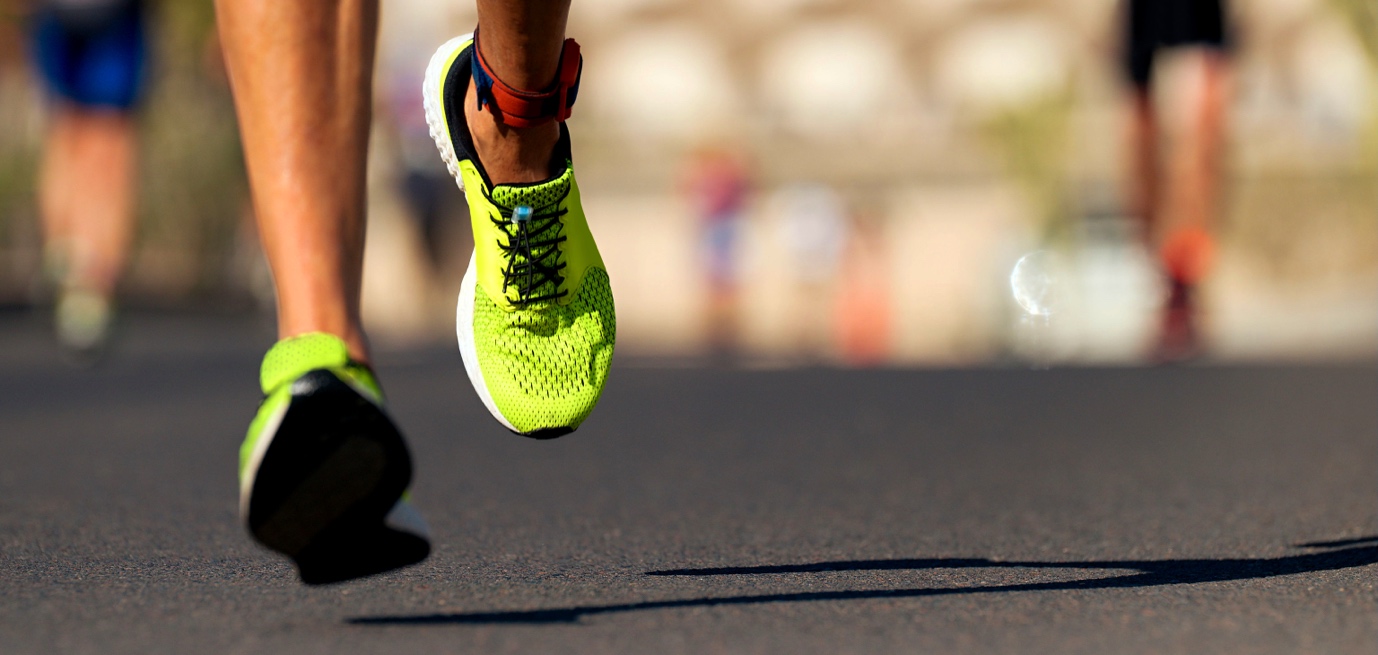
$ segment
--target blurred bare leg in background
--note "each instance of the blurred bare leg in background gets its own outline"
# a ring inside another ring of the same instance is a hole
[[[1226,112],[1228,104],[1228,63],[1223,54],[1214,50],[1202,49],[1193,53],[1193,85],[1187,124],[1174,148],[1167,173],[1167,187],[1164,191],[1166,222],[1159,227],[1157,237],[1163,249],[1164,262],[1170,275],[1189,283],[1198,282],[1208,270],[1212,253],[1204,245],[1215,230],[1221,198],[1222,161],[1226,134]]]
[[[64,102],[56,106],[49,125],[39,179],[39,202],[45,241],[45,268],[58,286],[54,319],[58,341],[81,364],[91,364],[104,351],[113,315],[113,296],[128,257],[134,226],[136,171],[136,137],[133,119],[127,112],[108,108],[87,108]]]
[[[109,297],[113,292],[126,262],[134,224],[136,137],[132,118],[126,112],[83,108],[62,103],[54,112],[46,139],[39,186],[39,199],[48,254],[60,270],[64,287]]]
[[[1226,113],[1228,106],[1228,60],[1216,50],[1200,49],[1193,58],[1195,83],[1188,113],[1189,121],[1173,148],[1165,171],[1161,150],[1161,122],[1150,85],[1136,85],[1131,92],[1129,134],[1129,194],[1131,212],[1141,220],[1146,235],[1151,241],[1161,243],[1179,229],[1213,230],[1220,201],[1221,171],[1226,131]]]
[[[313,332],[333,334],[344,340],[353,359],[367,363],[369,354],[360,316],[365,219],[365,171],[371,115],[373,62],[378,14],[377,0],[344,0],[340,2],[282,2],[278,0],[217,0],[217,13],[238,114],[259,231],[277,288],[279,333],[282,338]]]

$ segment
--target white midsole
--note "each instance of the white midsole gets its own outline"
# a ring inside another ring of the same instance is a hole
[[[428,64],[423,85],[423,102],[429,131],[450,173],[462,191],[464,187],[458,160],[445,118],[443,96],[441,92],[446,63],[458,49],[474,38],[472,33],[453,38],[438,48]],[[485,382],[478,359],[473,329],[474,308],[477,277],[475,252],[471,259],[463,279],[456,309],[456,335],[461,354],[470,382],[485,406],[497,421],[513,432],[519,432],[497,407]]]
[[[430,538],[429,527],[419,512],[406,500],[399,500],[384,518],[384,526],[400,532],[409,533],[427,540]]]
[[[471,383],[484,405],[499,422],[513,432],[520,432],[498,409],[488,389],[478,361],[473,326],[474,310],[476,291],[476,254],[473,254],[461,285],[456,312],[456,335],[463,362]]]
[[[423,83],[423,103],[429,132],[436,145],[449,172],[463,191],[464,186],[459,169],[459,162],[450,137],[444,116],[444,105],[441,87],[445,70],[445,64],[456,50],[473,38],[473,32],[453,38],[439,47],[429,62]]]
[[[266,452],[283,420],[290,405],[290,401],[281,405],[265,423],[263,430],[256,442],[246,465],[240,486],[240,518],[247,523],[248,519],[250,499],[257,473]]]

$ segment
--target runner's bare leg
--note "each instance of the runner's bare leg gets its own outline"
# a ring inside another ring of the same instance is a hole
[[[515,88],[526,90],[542,90],[550,86],[556,77],[571,0],[477,0],[481,52],[498,79]],[[559,125],[553,122],[535,128],[514,128],[500,124],[487,109],[478,111],[474,85],[470,85],[464,108],[477,153],[494,184],[535,182],[547,179],[552,174],[550,159],[559,137]]]
[[[354,360],[368,362],[369,355],[360,315],[365,218],[365,175],[372,96],[372,77],[378,15],[378,0],[300,1],[266,0],[217,0],[217,15],[235,99],[259,229],[276,284],[280,338],[318,331],[337,335],[345,341]]]
[[[265,0],[217,0],[217,11],[235,98],[260,230],[278,290],[280,337],[315,331],[334,333],[346,341],[355,359],[369,360],[359,312],[364,234],[364,176],[371,109],[371,80],[378,11],[377,0],[345,0],[336,3]],[[478,1],[484,55],[500,79],[517,88],[542,89],[555,78],[570,0]],[[476,111],[473,97],[465,103],[479,156],[496,183],[538,181],[549,176],[550,157],[559,135],[556,123],[524,130],[500,125],[488,111]]]
[[[1194,54],[1198,86],[1193,97],[1194,102],[1185,133],[1171,162],[1167,198],[1172,224],[1163,226],[1164,231],[1187,229],[1214,231],[1220,200],[1223,156],[1225,147],[1229,90],[1229,64],[1225,55],[1215,50],[1203,49]]]

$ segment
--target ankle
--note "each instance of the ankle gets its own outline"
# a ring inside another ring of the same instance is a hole
[[[553,174],[551,161],[560,137],[560,126],[554,122],[530,128],[516,128],[501,124],[487,108],[478,109],[475,87],[470,85],[463,104],[465,116],[478,158],[493,184],[531,183],[546,180]]]

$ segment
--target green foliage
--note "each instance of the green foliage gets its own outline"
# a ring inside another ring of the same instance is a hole
[[[223,285],[235,236],[246,205],[246,184],[231,97],[219,65],[214,38],[214,17],[212,3],[167,2],[161,5],[156,17],[152,84],[141,114],[140,127],[141,158],[138,259],[140,255],[176,253],[173,263],[155,268],[173,270],[185,268],[180,284],[170,284],[167,290],[176,293],[203,291]]]
[[[1070,84],[1062,88],[1040,96],[1017,107],[1005,109],[991,115],[981,122],[980,129],[999,154],[1009,175],[1019,183],[1030,197],[1036,212],[1039,236],[1046,242],[1060,241],[1070,235],[1072,218],[1069,211],[1066,186],[1072,111],[1075,107],[1075,94]]]
[[[1371,0],[1330,0],[1330,5],[1341,15],[1354,31],[1369,57],[1371,61],[1378,65],[1378,4]]]

